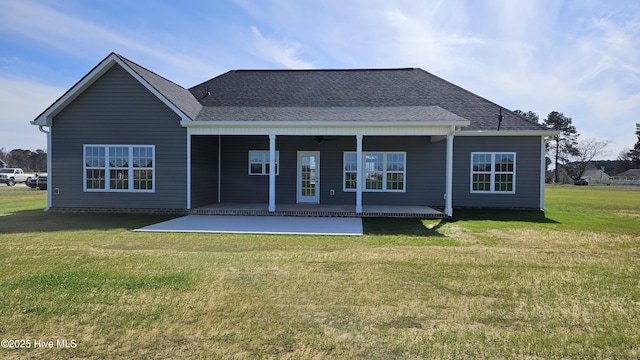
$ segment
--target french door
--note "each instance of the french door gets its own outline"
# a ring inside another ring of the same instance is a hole
[[[316,151],[298,151],[297,188],[297,203],[319,203],[320,197],[320,152]]]

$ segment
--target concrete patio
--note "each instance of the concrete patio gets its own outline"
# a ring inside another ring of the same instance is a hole
[[[363,235],[362,219],[358,218],[310,217],[264,216],[228,216],[206,215],[189,215],[134,230],[142,232],[174,232],[197,233],[225,233],[248,234],[328,235],[359,236]]]

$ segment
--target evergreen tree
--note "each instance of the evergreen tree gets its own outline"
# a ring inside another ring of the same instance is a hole
[[[563,115],[564,114],[553,110],[542,123],[549,129],[560,131],[560,133],[554,137],[555,145],[549,149],[553,152],[555,167],[554,178],[554,182],[558,181],[558,167],[560,162],[567,163],[572,156],[578,156],[580,152],[577,146],[577,138],[579,135],[576,129],[572,124],[572,119]]]
[[[636,130],[635,134],[636,134],[638,139],[636,143],[635,144],[633,149],[629,150],[628,154],[630,159],[637,168],[640,168],[640,123],[636,123]]]

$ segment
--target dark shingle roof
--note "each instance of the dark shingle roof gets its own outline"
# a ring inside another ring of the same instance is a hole
[[[500,106],[421,69],[406,68],[400,69],[322,70],[239,70],[231,71],[189,89],[192,94],[205,107],[197,120],[206,120],[208,115],[217,112],[212,108],[221,107],[258,107],[271,108],[294,107],[300,108],[377,107],[425,107],[436,106],[472,122],[463,130],[496,130]],[[507,110],[503,110],[504,118],[500,130],[546,130],[542,126]]]
[[[202,109],[202,105],[194,97],[188,90],[161,76],[127,59],[120,55],[115,54],[134,71],[146,81],[169,101],[191,119],[194,120]]]

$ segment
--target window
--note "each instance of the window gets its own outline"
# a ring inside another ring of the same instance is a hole
[[[352,190],[356,190],[357,168],[357,157],[356,153],[344,153],[344,191]]]
[[[406,188],[406,153],[402,152],[363,152],[363,171],[365,182],[364,191],[397,192],[404,192]],[[344,158],[343,177],[344,191],[355,191],[357,182],[357,156],[355,152],[344,152]]]
[[[515,153],[479,153],[471,153],[471,192],[479,193],[483,192],[512,194],[515,193]]]
[[[124,145],[84,145],[84,191],[127,191],[154,192],[154,160],[155,146]]]
[[[249,175],[268,175],[270,170],[270,152],[262,150],[254,150],[249,152]],[[276,167],[275,172],[277,176],[279,173],[279,151],[276,151],[276,157],[275,161]]]

